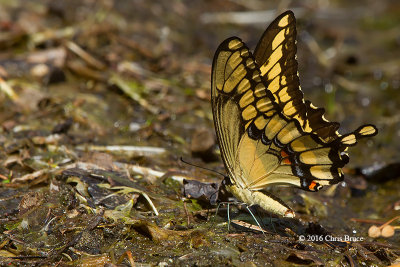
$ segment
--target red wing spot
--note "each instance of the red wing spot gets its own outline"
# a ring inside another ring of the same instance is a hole
[[[286,164],[290,165],[291,163],[290,159],[288,158],[289,156],[286,152],[282,150],[281,153],[281,157],[283,158],[282,162],[285,164]]]
[[[317,184],[316,182],[312,181],[310,185],[309,184],[309,188],[311,191],[315,191],[315,189],[314,189]]]

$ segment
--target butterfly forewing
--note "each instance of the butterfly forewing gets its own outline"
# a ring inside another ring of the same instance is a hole
[[[301,90],[297,71],[296,50],[297,52],[296,41],[296,27],[295,18],[292,12],[288,11],[276,18],[270,25],[262,36],[255,50],[254,55],[256,61],[261,71],[261,75],[267,84],[268,88],[273,94],[276,99],[279,106],[285,115],[297,119],[303,127],[306,121],[306,109],[303,98],[303,94]]]
[[[339,137],[337,130],[339,126],[337,122],[329,122],[324,117],[324,109],[315,107],[308,101],[304,101],[303,94],[300,85],[298,73],[298,64],[296,58],[297,45],[296,42],[296,20],[292,11],[287,11],[276,18],[270,25],[264,33],[259,41],[254,53],[255,60],[260,68],[262,77],[266,83],[268,88],[273,94],[279,106],[284,114],[289,117],[298,120],[303,129],[307,132],[313,132],[326,141],[331,141]]]

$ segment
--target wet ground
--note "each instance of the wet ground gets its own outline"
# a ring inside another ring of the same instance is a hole
[[[321,1],[317,2],[289,1],[276,5],[262,1],[20,1],[1,0],[0,5],[0,161],[0,263],[7,266],[68,265],[174,266],[241,265],[315,265],[338,266],[371,265],[386,266],[400,261],[400,191],[400,95],[400,4],[395,1]],[[298,216],[294,219],[284,219],[253,210],[264,229],[263,234],[247,211],[231,204],[229,228],[225,205],[219,209],[200,199],[183,198],[183,179],[220,183],[222,176],[183,163],[180,158],[200,166],[224,172],[214,134],[210,101],[210,79],[212,58],[219,43],[231,36],[239,36],[253,49],[266,26],[280,13],[292,9],[297,17],[299,74],[305,98],[326,109],[326,118],[341,122],[340,133],[350,132],[365,122],[377,125],[380,134],[351,148],[344,182],[317,193],[309,193],[295,188],[277,187],[269,189],[292,207]],[[243,222],[252,223],[253,230]]]

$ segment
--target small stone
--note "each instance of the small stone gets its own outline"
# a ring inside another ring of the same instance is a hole
[[[394,227],[390,225],[387,225],[382,228],[381,233],[383,237],[391,237],[393,236],[395,232]]]
[[[368,235],[371,237],[375,238],[380,236],[381,234],[381,230],[375,225],[374,225],[370,227],[368,231]]]

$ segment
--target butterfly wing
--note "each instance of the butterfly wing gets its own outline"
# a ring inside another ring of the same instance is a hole
[[[292,11],[286,11],[275,19],[269,26],[263,34],[258,43],[254,53],[255,60],[260,69],[262,78],[266,83],[268,88],[273,94],[280,108],[285,115],[291,118],[298,120],[300,124],[306,132],[313,132],[327,141],[332,141],[340,136],[337,131],[340,123],[327,121],[324,117],[324,108],[317,108],[312,105],[310,101],[304,101],[303,94],[300,85],[298,74],[298,64],[296,58],[297,47],[296,42],[296,20]]]
[[[222,156],[231,183],[230,190],[239,199],[249,204],[259,204],[262,208],[283,216],[294,217],[294,212],[280,200],[258,191],[271,184],[289,184],[311,191],[318,191],[323,185],[334,184],[343,180],[342,167],[348,163],[347,147],[355,145],[360,138],[374,135],[378,132],[374,125],[365,125],[350,133],[342,136],[337,131],[339,123],[327,121],[324,117],[324,109],[315,107],[308,101],[304,101],[297,74],[295,21],[293,13],[288,11],[277,18],[268,28],[258,44],[254,57],[244,43],[237,37],[228,38],[219,47],[214,57],[212,73],[212,107],[215,127]]]
[[[349,134],[328,141],[313,132],[305,132],[298,120],[285,114],[261,77],[261,72],[248,48],[239,38],[234,37],[226,40],[219,47],[214,58],[212,76],[212,105],[215,127],[222,157],[232,183],[249,190],[260,190],[271,184],[291,184],[306,190],[316,191],[324,185],[336,183],[343,180],[342,167],[348,162],[348,158],[344,151],[347,147],[355,144],[359,138],[376,134],[376,128],[371,125],[366,125]],[[314,113],[318,115],[320,111],[316,109]]]
[[[259,116],[259,112],[267,113],[271,116],[275,113],[277,108],[272,95],[265,87],[261,79],[260,74],[248,49],[240,39],[234,37],[224,41],[220,46],[217,51],[214,58],[212,76],[212,107],[215,127],[221,151],[223,161],[230,177],[243,188],[247,188],[250,177],[244,177],[242,168],[251,164],[248,160],[252,161],[255,156],[255,144],[245,144],[249,139],[246,131],[251,123]],[[270,154],[266,154],[263,158],[267,158]],[[258,121],[263,121],[261,116]],[[272,154],[270,158],[276,158]],[[247,158],[242,156],[247,154]]]
[[[266,90],[265,86],[261,80],[260,74],[248,49],[240,39],[234,37],[226,40],[219,46],[214,58],[212,72],[212,107],[215,127],[223,161],[231,183],[225,187],[240,200],[250,205],[257,204],[267,211],[287,217],[294,217],[294,212],[279,199],[261,192],[252,190],[250,184],[264,174],[262,170],[276,168],[276,156],[268,153],[267,149],[261,143],[259,147],[256,140],[249,139],[248,128],[255,120],[261,129],[264,120],[255,118],[262,112],[271,116],[276,112],[277,107],[270,92]],[[261,158],[257,157],[257,152],[262,153]],[[257,167],[253,169],[252,166],[256,163]]]

